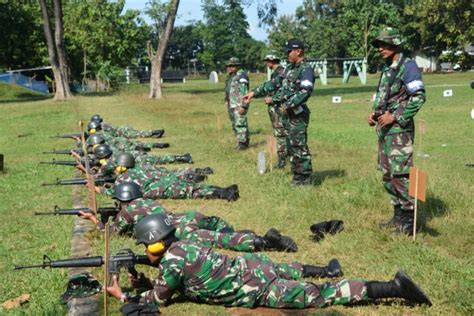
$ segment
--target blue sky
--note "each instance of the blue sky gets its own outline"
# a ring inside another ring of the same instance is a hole
[[[201,7],[201,0],[181,0],[178,10],[178,16],[175,25],[184,25],[193,20],[198,21],[203,18]],[[267,38],[267,34],[265,30],[258,27],[258,21],[256,5],[252,5],[249,7],[245,7],[244,10],[247,16],[247,20],[250,26],[250,34],[254,39],[265,41]],[[278,9],[279,15],[286,14],[294,14],[297,6],[301,5],[302,0],[281,0],[278,4]],[[148,0],[126,0],[125,9],[136,9],[143,10],[145,7]]]

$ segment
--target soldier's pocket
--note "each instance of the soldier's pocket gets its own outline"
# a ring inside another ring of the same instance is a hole
[[[387,136],[392,138],[390,143],[391,145],[389,158],[390,160],[390,170],[392,175],[403,174],[409,174],[409,168],[413,165],[412,161],[413,157],[413,141],[411,135],[408,133],[400,133]]]

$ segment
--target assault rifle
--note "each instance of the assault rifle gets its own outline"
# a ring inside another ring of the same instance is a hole
[[[50,212],[35,212],[34,215],[75,215],[79,216],[81,212],[87,213],[91,213],[93,211],[89,208],[82,208],[64,209],[60,209],[57,205],[54,207],[54,211]],[[97,209],[97,213],[100,214],[102,224],[107,224],[109,217],[115,217],[119,211],[119,209],[115,207],[101,207]]]
[[[42,186],[61,185],[83,185],[87,184],[87,179],[81,178],[73,178],[75,179],[71,179],[63,180],[57,179],[56,182],[52,183],[43,183]],[[102,177],[100,178],[95,178],[94,181],[96,185],[103,185],[106,183],[111,183],[115,182],[116,177]]]
[[[40,164],[63,165],[66,166],[78,166],[79,164],[79,162],[78,161],[66,160],[56,160],[53,158],[51,162],[45,161],[41,161]],[[89,161],[92,166],[98,166],[99,164],[99,162],[97,160],[93,159]],[[84,165],[84,161],[82,158],[81,163],[83,165]]]
[[[58,150],[54,150],[54,149],[51,151],[43,152],[43,154],[61,154],[70,155],[72,151],[82,156],[83,154],[83,150],[79,149],[74,149]]]
[[[62,135],[58,134],[54,136],[50,136],[49,138],[80,138],[81,136],[81,134],[80,133],[76,133],[74,134],[64,134]],[[86,139],[88,135],[86,132]]]
[[[109,256],[108,264],[109,278],[109,282],[111,281],[113,275],[118,275],[122,268],[127,268],[128,272],[129,272],[136,277],[139,275],[135,269],[135,265],[138,264],[152,266],[152,264],[146,255],[137,255],[133,253],[131,249],[120,249],[116,255]],[[100,256],[75,258],[52,261],[47,255],[43,255],[43,263],[34,265],[24,266],[15,265],[13,270],[19,270],[33,268],[65,268],[88,267],[100,267],[105,263],[104,257]]]

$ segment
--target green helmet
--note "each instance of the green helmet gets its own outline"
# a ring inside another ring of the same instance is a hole
[[[104,122],[103,121],[103,120],[99,114],[94,114],[91,118],[90,120],[92,121],[96,121],[100,123]]]
[[[240,62],[239,58],[235,57],[231,57],[226,63],[226,66],[240,66],[241,64],[241,60]]]
[[[96,130],[100,130],[101,128],[101,123],[97,121],[90,121],[88,125],[88,130],[94,129]]]
[[[155,243],[164,239],[168,236],[175,230],[175,226],[171,223],[170,219],[166,215],[162,213],[152,214],[146,216],[136,224],[135,228],[136,244],[142,244],[142,243],[147,245]]]
[[[274,61],[278,62],[282,59],[277,55],[279,54],[275,51],[271,51],[264,57],[264,61]]]
[[[101,144],[105,142],[105,140],[102,135],[98,134],[92,134],[87,140],[87,144],[91,146]]]
[[[140,198],[144,195],[143,194],[140,189],[140,186],[134,182],[123,182],[115,187],[115,193],[114,197],[120,201],[125,202],[126,202]]]
[[[97,158],[101,159],[109,157],[112,153],[113,152],[111,148],[108,144],[101,144],[94,149],[94,154]]]
[[[129,168],[133,168],[135,165],[135,159],[131,153],[127,153],[123,152],[117,155],[115,161],[116,165],[125,167]]]
[[[385,27],[379,34],[371,43],[376,48],[380,47],[380,44],[383,43],[394,46],[400,46],[403,42],[400,35],[399,30],[391,27]]]

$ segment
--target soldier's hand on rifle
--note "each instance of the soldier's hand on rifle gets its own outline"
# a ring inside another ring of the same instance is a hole
[[[224,101],[226,102],[224,103],[227,108],[229,108],[229,102],[228,101]]]
[[[73,150],[71,150],[71,156],[78,160],[82,159],[81,158],[79,154]]]
[[[139,275],[135,278],[132,273],[128,273],[128,277],[129,281],[133,288],[139,289],[139,288],[148,290],[153,288],[153,285],[150,279],[146,277],[143,273],[139,273]]]
[[[106,291],[112,296],[120,300],[124,295],[124,294],[118,282],[118,278],[117,275],[113,275],[112,280],[112,285],[106,287]]]
[[[243,96],[243,101],[248,104],[254,96],[254,92],[252,91],[250,91],[250,92]]]
[[[84,212],[80,211],[79,214],[80,218],[91,221],[92,222],[97,225],[98,221],[95,215],[91,212]]]
[[[378,123],[380,127],[385,127],[383,126],[391,125],[395,120],[394,116],[389,112],[387,110],[385,113],[378,118]]]
[[[371,115],[370,113],[368,117],[368,122],[369,126],[375,126],[376,124],[376,120],[375,122],[373,118],[374,114],[372,111]]]
[[[76,136],[72,136],[73,139],[77,141],[75,142],[80,142],[81,140],[81,138]]]
[[[264,102],[268,105],[273,104],[273,100],[271,96],[268,96],[264,98]]]
[[[95,186],[94,189],[96,193],[101,193],[102,189],[100,186]]]

